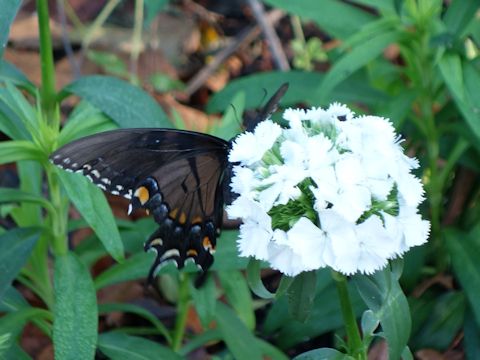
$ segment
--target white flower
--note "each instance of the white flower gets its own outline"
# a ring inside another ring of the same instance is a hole
[[[234,167],[231,189],[241,195],[227,209],[230,218],[243,218],[238,244],[240,254],[268,261],[272,267],[290,276],[327,266],[345,274],[363,273],[370,274],[386,265],[389,260],[401,255],[411,247],[421,245],[427,241],[430,229],[430,223],[420,217],[417,207],[425,199],[421,181],[410,172],[419,166],[418,161],[404,155],[400,140],[389,120],[375,116],[356,116],[344,105],[334,103],[328,109],[314,108],[307,110],[289,109],[283,114],[289,125],[285,130],[269,120],[260,123],[253,132],[240,135],[233,144],[229,159],[240,164]]]
[[[289,276],[294,276],[303,271],[314,270],[326,265],[322,258],[322,254],[326,243],[326,238],[324,232],[314,225],[309,219],[302,217],[295,224],[288,232],[278,229],[274,231],[273,240],[269,246],[269,256],[268,260],[271,264],[273,268],[278,269]]]
[[[257,125],[254,132],[247,132],[240,135],[235,139],[233,147],[229,154],[229,162],[240,162],[246,165],[251,165],[258,161],[260,161],[264,155],[266,151],[270,149],[275,141],[281,133],[281,129],[279,125],[274,123],[270,120],[265,120]]]

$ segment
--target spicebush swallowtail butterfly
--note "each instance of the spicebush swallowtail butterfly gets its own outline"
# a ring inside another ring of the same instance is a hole
[[[183,267],[187,259],[191,259],[205,272],[212,265],[216,242],[222,224],[224,191],[228,191],[230,179],[228,155],[232,140],[228,141],[206,134],[190,131],[170,129],[129,128],[103,132],[76,140],[58,149],[50,156],[50,160],[56,165],[68,171],[81,173],[106,192],[130,199],[129,212],[139,208],[144,208],[151,214],[159,227],[150,237],[144,245],[145,251],[153,249],[158,253],[147,277],[151,282],[158,267],[169,261],[173,261],[179,269]],[[275,111],[277,104],[288,88],[288,84],[283,84],[266,104],[249,128],[251,128]]]

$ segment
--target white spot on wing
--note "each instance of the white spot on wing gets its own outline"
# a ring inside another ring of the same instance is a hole
[[[162,261],[171,257],[180,256],[180,253],[178,249],[170,249],[165,252],[160,259],[160,261]],[[177,265],[178,267],[178,264]]]

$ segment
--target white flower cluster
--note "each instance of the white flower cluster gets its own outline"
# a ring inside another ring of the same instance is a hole
[[[268,261],[272,267],[290,276],[328,266],[347,275],[358,272],[370,274],[386,265],[387,261],[401,255],[411,247],[426,243],[431,225],[419,215],[417,208],[424,198],[422,184],[410,171],[419,166],[417,161],[405,155],[393,127],[387,119],[374,116],[355,116],[346,106],[334,103],[328,109],[314,108],[308,110],[288,109],[282,114],[289,126],[283,128],[269,120],[259,123],[253,132],[243,133],[234,142],[228,159],[235,164],[231,186],[232,190],[241,195],[226,209],[230,218],[242,218],[238,247],[241,255]]]

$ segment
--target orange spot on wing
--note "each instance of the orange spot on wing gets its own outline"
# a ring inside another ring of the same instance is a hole
[[[187,252],[187,256],[191,257],[196,256],[198,256],[198,252],[194,249],[189,249]]]
[[[178,215],[178,219],[177,216],[178,212],[178,208],[174,208],[169,214],[169,216],[173,219],[177,220],[182,225],[186,223],[187,216],[186,215],[184,212],[182,212]]]
[[[142,186],[138,188],[137,188],[134,194],[139,200],[142,205],[143,205],[148,201],[150,197],[149,192],[147,188],[143,186]]]
[[[210,240],[208,236],[205,236],[202,243],[205,250],[210,251],[208,252],[213,253],[215,250],[213,245]]]
[[[195,216],[192,220],[192,224],[198,224],[202,223],[202,218],[199,216]]]

